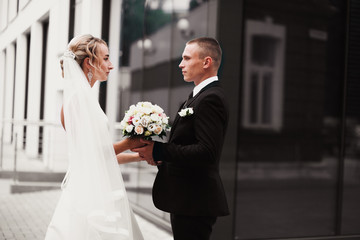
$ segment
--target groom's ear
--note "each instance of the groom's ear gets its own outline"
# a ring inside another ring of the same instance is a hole
[[[202,67],[207,68],[209,68],[212,64],[212,58],[209,56],[207,56],[206,58],[205,56],[204,63],[203,62],[204,66]]]

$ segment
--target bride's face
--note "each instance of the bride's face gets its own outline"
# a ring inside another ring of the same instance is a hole
[[[94,76],[93,76],[95,80],[104,81],[106,81],[108,77],[110,70],[114,69],[113,68],[113,66],[110,60],[109,59],[109,51],[106,45],[102,44],[101,43],[98,47],[98,53],[97,53],[99,64],[98,63],[98,68],[94,69]]]

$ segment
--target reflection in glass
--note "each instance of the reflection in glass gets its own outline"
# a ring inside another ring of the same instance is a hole
[[[262,112],[261,116],[262,116],[261,122],[265,124],[271,124],[272,115],[271,117],[272,111],[272,91],[272,83],[273,85],[272,78],[272,73],[270,72],[266,72],[268,73],[264,73],[263,77],[263,81],[262,102],[263,100],[262,108]]]
[[[342,230],[343,234],[359,234],[360,230],[360,209],[359,205],[360,201],[360,115],[359,117],[360,107],[358,99],[356,102],[347,102],[353,105],[348,111],[346,128],[346,142],[344,174],[345,177],[344,182],[343,211],[342,219],[343,223]],[[350,81],[358,81],[356,78],[354,79],[350,79]],[[352,98],[352,96],[348,96],[348,100]],[[353,112],[354,109],[357,112]]]
[[[139,101],[149,101],[162,107],[170,118],[170,125],[177,114],[179,106],[187,97],[194,87],[193,83],[184,83],[181,71],[178,66],[180,62],[183,49],[187,41],[198,36],[214,36],[216,32],[216,24],[217,0],[211,0],[196,1],[188,0],[180,1],[166,0],[123,0],[123,9],[121,45],[119,102],[120,107],[116,121],[120,121],[131,104],[135,104]],[[168,215],[154,207],[151,194],[153,183],[158,169],[144,162],[121,165],[130,200],[136,205],[149,213],[155,218],[160,218],[165,221],[169,221]]]
[[[251,76],[251,89],[250,114],[250,122],[255,124],[257,121],[258,115],[257,117],[258,104],[257,99],[258,101],[258,75],[255,71]]]
[[[242,123],[244,127],[254,129],[266,129],[275,131],[279,131],[282,127],[283,118],[282,113],[284,80],[285,46],[286,41],[285,37],[286,29],[286,25],[277,23],[275,25],[272,18],[267,16],[265,20],[256,20],[250,19],[246,20],[245,43],[245,62],[243,88],[243,119]],[[254,72],[257,76],[256,90],[254,89]]]
[[[277,39],[273,37],[265,35],[254,35],[252,38],[252,54],[251,54],[253,63],[260,66],[268,66],[273,67],[275,63],[275,56]]]
[[[247,0],[244,5],[245,21],[244,72],[242,97],[243,103],[243,118],[239,129],[238,154],[236,216],[235,239],[295,238],[315,236],[334,235],[335,231],[337,202],[336,202],[339,156],[336,151],[328,151],[339,145],[341,115],[338,107],[342,102],[340,85],[341,77],[335,78],[329,72],[337,70],[341,72],[344,63],[342,53],[331,50],[345,45],[338,42],[342,39],[343,19],[337,18],[341,11],[329,1],[285,1],[271,2],[264,0]],[[335,36],[331,39],[314,37],[309,33],[311,29],[323,32],[322,36]],[[328,59],[338,59],[329,63]]]
[[[347,69],[346,110],[345,130],[344,163],[344,187],[342,207],[342,234],[360,234],[360,150],[360,114],[359,81],[360,77],[359,66],[359,45],[360,41],[359,26],[359,1],[351,1],[350,5],[357,11],[351,11],[348,19],[352,19],[350,24],[351,30],[349,34],[348,63]],[[332,71],[332,74],[334,78],[339,76],[339,72]],[[339,5],[344,8],[347,6],[339,4]],[[336,58],[331,60],[336,62]],[[331,34],[329,37],[334,37]]]

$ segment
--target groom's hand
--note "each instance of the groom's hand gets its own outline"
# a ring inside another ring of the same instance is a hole
[[[153,165],[155,166],[156,164],[152,156],[154,143],[153,141],[143,140],[145,139],[140,139],[140,142],[145,144],[145,146],[140,147],[131,149],[131,151],[136,152],[138,152],[140,157],[143,160],[145,160],[149,163],[147,164]]]

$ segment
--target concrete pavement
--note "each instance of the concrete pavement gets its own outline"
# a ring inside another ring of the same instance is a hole
[[[37,159],[28,159],[22,150],[17,151],[17,183],[15,185],[13,180],[14,158],[13,146],[9,144],[4,144],[2,150],[2,157],[0,167],[0,240],[40,240],[44,239],[47,227],[50,221],[61,193],[59,182],[54,190],[50,190],[30,192],[26,192],[26,189],[20,189],[22,193],[11,194],[14,190],[14,186],[17,188],[25,183],[19,181],[23,176],[28,179],[39,175],[49,173],[48,169],[44,166],[42,162]],[[172,234],[149,221],[139,215],[134,211],[145,240],[172,240]],[[35,189],[31,186],[24,186],[32,191]],[[45,179],[50,180],[49,175]],[[36,189],[42,189],[37,186]]]
[[[17,194],[4,194],[7,185],[9,185],[10,180],[0,179],[0,187],[2,191],[0,198],[0,240],[40,240],[44,239],[46,230],[51,218],[56,205],[61,193],[61,190],[55,190]],[[136,216],[145,240],[171,240],[173,239],[170,233],[160,228],[136,214]]]

